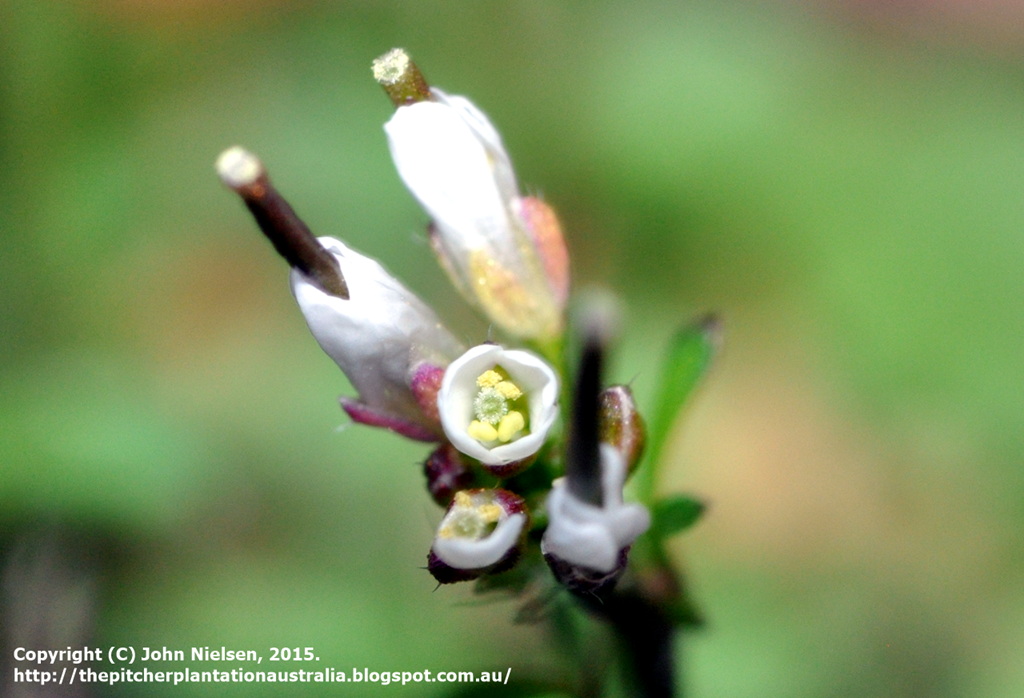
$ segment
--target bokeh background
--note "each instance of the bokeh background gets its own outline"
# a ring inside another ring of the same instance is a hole
[[[687,695],[722,698],[1024,696],[1024,8],[1011,0],[886,2],[421,2],[242,0],[5,0],[0,3],[0,530],[4,691],[9,691],[11,643],[229,647],[314,646],[325,664],[386,670],[507,668],[520,677],[557,671],[557,656],[538,627],[511,625],[514,603],[481,603],[464,589],[437,589],[421,567],[439,514],[422,489],[424,448],[377,430],[348,426],[334,399],[351,389],[309,335],[287,289],[286,268],[211,169],[220,150],[237,142],[261,155],[278,186],[317,234],[337,235],[384,262],[472,343],[488,331],[448,286],[423,240],[425,218],[394,173],[381,127],[392,109],[368,71],[371,59],[395,45],[407,47],[434,85],[472,97],[500,127],[526,188],[547,198],[563,216],[577,282],[614,288],[629,308],[613,374],[650,405],[664,342],[679,323],[706,309],[722,313],[726,350],[674,434],[660,489],[694,493],[710,503],[709,515],[673,547],[709,624],[679,643]],[[314,686],[145,685],[98,691],[98,695],[318,695]],[[344,694],[439,695],[439,685],[387,689],[347,684]]]

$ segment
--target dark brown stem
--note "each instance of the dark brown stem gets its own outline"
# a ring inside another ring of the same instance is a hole
[[[603,497],[599,445],[599,419],[603,347],[598,337],[591,336],[586,338],[578,374],[573,401],[569,441],[567,446],[565,471],[569,491],[580,500],[598,507],[603,506]]]
[[[614,630],[627,662],[628,678],[635,685],[631,694],[641,698],[672,698],[676,696],[675,685],[675,629],[671,621],[660,608],[644,597],[632,591],[617,591],[599,598],[592,596],[577,596],[589,611],[609,623]]]
[[[269,180],[259,161],[252,155],[240,149],[233,148],[223,154],[218,162],[218,171],[224,183],[239,194],[254,217],[261,230],[274,246],[278,253],[294,268],[299,270],[325,292],[343,299],[349,299],[349,292],[338,262],[319,242]]]

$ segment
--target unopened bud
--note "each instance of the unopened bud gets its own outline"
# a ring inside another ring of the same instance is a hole
[[[600,395],[599,418],[599,440],[613,446],[622,454],[630,473],[635,468],[641,458],[646,441],[646,428],[629,387],[621,385],[615,385],[604,390]]]
[[[458,450],[446,443],[439,446],[424,463],[424,473],[427,479],[427,487],[434,500],[440,505],[446,507],[450,504],[455,493],[470,487],[474,478],[473,473],[462,460]]]

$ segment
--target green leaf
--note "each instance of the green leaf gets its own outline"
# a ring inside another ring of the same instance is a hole
[[[714,315],[708,315],[680,329],[672,339],[663,367],[659,382],[660,390],[653,414],[644,463],[637,475],[637,491],[641,501],[650,502],[653,496],[654,478],[664,444],[680,410],[710,365],[719,344],[720,334],[720,323]]]
[[[684,495],[676,495],[659,500],[653,507],[652,516],[652,530],[658,538],[665,539],[683,531],[698,521],[705,509],[704,503]]]

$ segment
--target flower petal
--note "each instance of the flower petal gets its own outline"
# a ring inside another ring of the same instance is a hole
[[[451,567],[464,570],[486,568],[498,562],[516,545],[528,518],[525,514],[517,513],[502,519],[487,537],[479,540],[473,540],[458,538],[435,538],[432,549],[436,556]]]
[[[337,363],[359,394],[360,402],[379,413],[392,415],[434,429],[438,426],[420,408],[410,386],[414,371],[425,362],[443,367],[461,352],[462,346],[444,327],[430,308],[383,269],[379,263],[349,248],[339,240],[323,236],[319,241],[338,261],[349,288],[348,300],[325,293],[300,272],[293,270],[291,276],[292,291],[313,335],[324,351]]]

